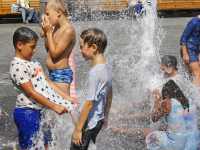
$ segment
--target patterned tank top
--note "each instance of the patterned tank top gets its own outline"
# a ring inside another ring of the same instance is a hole
[[[170,115],[166,117],[168,124],[167,133],[171,134],[182,135],[194,133],[199,132],[198,130],[198,126],[197,111],[194,101],[190,98],[188,96],[189,102],[189,113],[187,109],[184,110],[181,104],[176,99],[172,98],[171,97],[172,109]]]

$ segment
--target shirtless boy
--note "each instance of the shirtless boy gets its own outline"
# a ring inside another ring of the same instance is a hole
[[[64,92],[69,95],[70,95],[70,85],[73,79],[73,73],[70,67],[69,66],[69,57],[72,50],[75,44],[76,40],[75,30],[74,29],[67,17],[67,9],[65,3],[61,0],[50,0],[46,5],[45,9],[45,13],[46,14],[42,15],[42,20],[40,32],[41,37],[45,37],[45,46],[48,53],[47,60],[46,59],[47,66],[49,70],[49,78]],[[52,33],[53,26],[55,26],[54,30]]]

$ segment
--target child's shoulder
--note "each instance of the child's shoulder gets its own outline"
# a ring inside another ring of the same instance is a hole
[[[105,72],[105,70],[107,74],[108,73],[111,73],[111,66],[109,62],[107,60],[106,63],[100,64],[97,65],[90,69],[92,70],[89,71],[89,75],[100,75]],[[106,71],[107,69],[110,71]]]
[[[17,66],[22,66],[27,67],[31,65],[29,64],[38,64],[36,65],[41,66],[39,62],[37,61],[38,60],[33,57],[31,58],[30,62],[23,60],[17,57],[13,57],[13,58],[10,65],[10,69],[11,69]]]
[[[74,28],[70,22],[67,22],[65,26],[59,28],[64,34],[68,33],[69,34],[74,34],[75,33],[75,29]]]
[[[75,30],[73,26],[71,25],[67,27],[64,29],[64,34],[71,35],[75,35]]]
[[[75,28],[74,30],[73,26],[69,26],[71,25],[64,27],[60,27],[56,28],[55,26],[54,35],[56,37],[61,38],[62,36],[62,39],[66,39],[67,40],[71,39],[75,39],[75,35],[76,37],[75,32]]]
[[[11,65],[12,67],[17,65],[21,65],[26,62],[21,59],[17,57],[13,57],[13,58],[10,65]]]

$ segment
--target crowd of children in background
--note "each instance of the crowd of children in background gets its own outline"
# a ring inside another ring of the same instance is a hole
[[[16,51],[10,66],[10,73],[13,84],[18,94],[16,104],[14,111],[14,120],[18,130],[19,143],[22,149],[31,149],[37,142],[37,132],[41,129],[40,122],[44,116],[45,111],[44,107],[54,110],[57,114],[61,115],[72,110],[79,103],[77,99],[70,96],[70,85],[73,79],[73,73],[69,65],[69,56],[76,42],[76,35],[73,27],[67,17],[67,11],[66,6],[62,0],[50,0],[45,7],[45,13],[41,19],[41,24],[40,35],[44,38],[47,55],[47,66],[49,70],[49,78],[44,72],[39,62],[32,56],[36,51],[37,42],[39,38],[35,32],[28,28],[24,27],[18,28],[13,35],[13,44]],[[166,55],[161,60],[161,67],[167,78],[162,88],[162,92],[155,88],[152,94],[155,100],[154,109],[132,115],[119,117],[118,121],[126,119],[134,119],[149,115],[154,122],[158,121],[161,117],[165,116],[168,124],[166,131],[155,131],[149,128],[145,128],[137,130],[128,130],[115,127],[109,127],[110,131],[115,134],[119,133],[134,136],[141,134],[146,138],[146,144],[148,149],[163,149],[196,150],[199,144],[199,135],[197,113],[197,109],[193,99],[185,95],[187,88],[183,77],[178,73],[177,60],[174,56]],[[107,59],[103,55],[107,45],[107,38],[102,30],[95,28],[90,28],[82,32],[79,39],[80,51],[85,61],[92,60],[92,65],[86,79],[86,91],[84,96],[84,100],[80,105],[79,114],[79,118],[72,136],[70,150],[87,150],[91,140],[95,143],[97,135],[101,129],[107,129],[108,123],[108,117],[112,101],[112,74],[111,65]],[[200,87],[200,70],[199,63],[200,27],[199,29],[200,15],[190,21],[181,38],[181,52],[187,68],[191,70],[194,75],[194,83]],[[44,132],[44,145],[46,150],[48,150],[48,145],[51,140]],[[128,107],[117,108],[113,112],[117,113]],[[58,95],[59,100],[52,98],[55,97],[49,89]],[[48,130],[43,131],[48,131],[48,135],[52,133]],[[38,87],[43,87],[41,88],[38,92]],[[50,88],[46,83],[50,84]]]

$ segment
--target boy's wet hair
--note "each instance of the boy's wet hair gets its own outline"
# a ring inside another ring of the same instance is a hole
[[[19,28],[15,31],[15,32],[13,36],[13,44],[16,50],[17,48],[17,43],[20,42],[22,42],[25,46],[25,44],[31,42],[29,41],[33,40],[37,41],[39,38],[36,33],[32,30],[26,27],[21,27]]]
[[[176,70],[178,70],[177,65],[177,61],[176,57],[175,57],[171,55],[164,55],[166,56],[162,57],[161,62],[161,64],[168,67],[172,67]]]
[[[80,36],[83,40],[84,44],[86,44],[87,43],[89,48],[90,46],[91,48],[92,44],[98,45],[97,46],[97,51],[100,53],[104,53],[105,50],[107,45],[107,38],[103,31],[97,28],[91,28],[87,30],[85,30],[83,31]]]
[[[63,15],[67,17],[67,8],[65,3],[61,0],[50,0],[46,3],[45,7],[48,5],[56,11],[57,11],[58,8],[63,14]]]
[[[169,98],[178,98],[176,99],[180,100],[180,102],[184,110],[187,108],[188,108],[188,113],[189,111],[189,105],[188,101],[183,93],[177,84],[171,79],[166,83],[165,84],[163,87],[162,92],[163,101],[164,100],[167,98],[167,93],[169,96]]]

